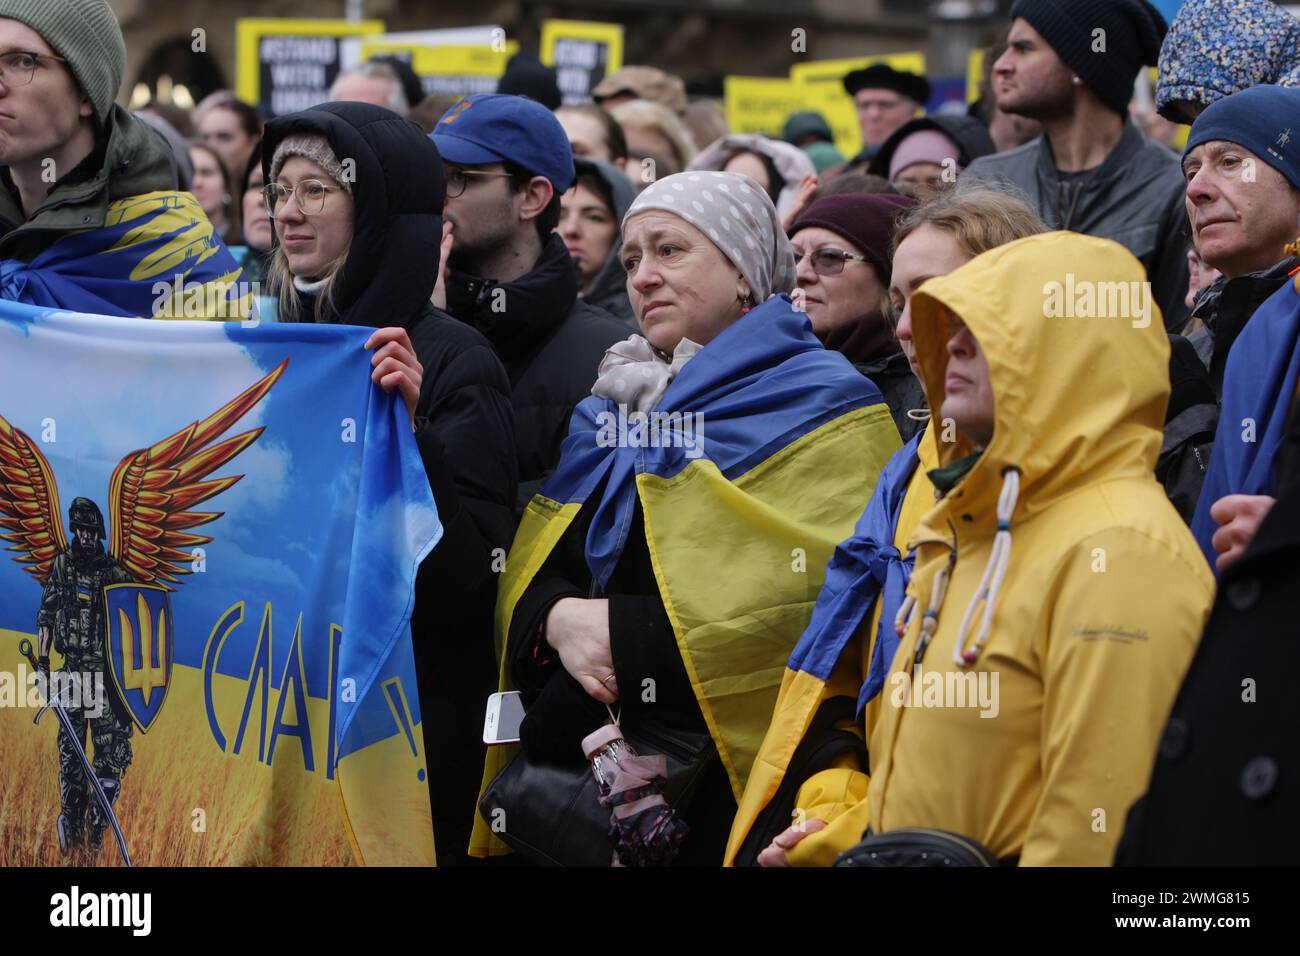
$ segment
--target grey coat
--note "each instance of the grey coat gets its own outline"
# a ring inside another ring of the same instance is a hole
[[[1184,300],[1188,285],[1185,185],[1178,157],[1171,150],[1145,137],[1128,119],[1119,140],[1101,165],[1081,176],[1061,179],[1046,135],[1013,150],[976,159],[962,176],[1008,184],[1018,189],[1051,229],[1066,229],[1119,242],[1133,253],[1147,270],[1155,301],[1160,306],[1168,332],[1181,332],[1188,317]]]

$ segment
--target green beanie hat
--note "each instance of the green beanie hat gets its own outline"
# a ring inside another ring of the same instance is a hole
[[[40,34],[57,55],[65,59],[74,76],[87,94],[100,124],[106,120],[122,82],[126,57],[125,43],[117,19],[105,0],[0,0],[0,18],[9,18],[22,22]]]

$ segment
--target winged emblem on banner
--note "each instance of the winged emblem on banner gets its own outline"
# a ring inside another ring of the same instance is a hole
[[[209,477],[255,443],[265,429],[258,427],[227,438],[221,437],[265,397],[284,372],[290,360],[286,359],[264,377],[205,418],[196,421],[152,445],[126,454],[112,473],[108,491],[109,521],[108,556],[136,582],[174,592],[182,575],[191,573],[192,549],[210,543],[214,538],[191,530],[214,521],[224,513],[193,509],[241,481],[243,475]],[[39,444],[0,414],[0,539],[10,543],[7,549],[42,586],[46,583],[56,556],[69,550],[55,475]]]

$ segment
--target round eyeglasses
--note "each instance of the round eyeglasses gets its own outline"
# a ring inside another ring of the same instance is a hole
[[[300,211],[303,215],[315,215],[322,212],[328,193],[342,190],[341,187],[327,185],[317,180],[302,180],[291,189],[278,183],[267,184],[262,191],[269,218],[276,218],[278,210],[282,210],[284,203],[291,194],[295,197]]]

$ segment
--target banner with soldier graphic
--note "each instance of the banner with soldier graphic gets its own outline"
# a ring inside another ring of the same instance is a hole
[[[0,717],[0,865],[431,864],[434,852],[409,623],[416,568],[442,533],[402,402],[372,386],[366,329],[332,326],[140,321],[70,313],[0,302],[0,540]]]

